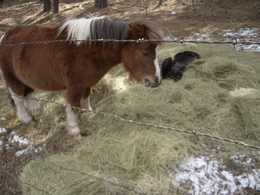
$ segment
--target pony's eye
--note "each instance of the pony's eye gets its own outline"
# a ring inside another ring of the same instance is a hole
[[[148,52],[143,52],[141,53],[145,56],[148,56]]]

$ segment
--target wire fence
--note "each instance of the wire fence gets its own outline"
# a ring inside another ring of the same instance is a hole
[[[203,133],[196,130],[176,129],[178,128],[169,127],[159,124],[142,123],[142,122],[132,120],[121,117],[114,114],[103,112],[99,112],[99,111],[80,108],[79,107],[67,106],[66,104],[62,104],[51,100],[47,100],[39,99],[31,97],[27,97],[27,98],[36,100],[36,101],[55,104],[65,107],[63,108],[69,107],[73,109],[75,109],[82,112],[82,113],[87,112],[92,112],[92,113],[100,115],[104,117],[110,117],[122,122],[127,123],[143,126],[147,127],[151,127],[156,129],[173,131],[183,133],[191,134],[197,136],[201,136],[222,141],[240,145],[246,147],[260,150],[260,146],[251,145],[238,140],[229,139],[220,137],[221,136],[216,136],[208,134]],[[4,93],[7,95],[9,94],[6,92],[1,92]],[[16,97],[20,98],[22,97],[18,96]]]
[[[11,44],[1,44],[0,42],[0,47],[8,47],[30,45],[36,44],[39,45],[43,45],[55,43],[73,42],[77,43],[78,42],[87,43],[91,42],[112,43],[134,42],[139,43],[149,41],[159,43],[178,43],[182,44],[187,43],[192,43],[215,44],[227,44],[235,46],[241,44],[246,45],[250,45],[255,44],[260,45],[260,42],[249,41],[243,40],[236,38],[228,41],[207,41],[185,40],[181,39],[165,40],[141,40],[143,39],[135,40],[121,40],[107,39],[85,40],[58,40],[46,41],[30,42],[26,42]],[[228,139],[216,136],[201,133],[195,130],[190,130],[178,129],[170,127],[165,126],[160,124],[153,124],[143,123],[123,118],[119,116],[110,113],[100,112],[94,110],[92,111],[86,109],[74,108],[84,112],[91,112],[100,115],[104,117],[110,117],[115,119],[121,122],[128,123],[135,125],[141,125],[146,127],[150,127],[161,130],[165,130],[182,133],[190,134],[195,136],[199,136],[208,137],[208,138],[226,142],[233,144],[237,144],[246,147],[252,148],[258,150],[260,149],[260,146],[256,146],[252,145],[236,140]],[[33,151],[29,152],[37,159],[45,163],[58,168],[66,171],[73,172],[90,177],[97,180],[102,181],[107,183],[118,187],[132,194],[144,194],[146,193],[141,193],[128,186],[120,185],[119,183],[115,183],[78,170],[65,167],[61,166],[49,161],[45,160],[45,159],[35,155]],[[18,177],[4,169],[0,169],[0,173],[1,172],[10,176],[14,180],[18,183],[25,185],[41,193],[50,195],[51,193],[37,187],[33,184],[21,181]],[[55,104],[59,105],[65,108],[67,106],[54,101],[37,99],[35,98],[38,101]]]
[[[222,41],[218,41],[198,40],[188,40],[176,38],[170,38],[168,39],[158,40],[152,39],[146,40],[148,39],[139,39],[135,40],[131,39],[124,40],[110,39],[97,39],[77,40],[75,39],[71,40],[63,39],[59,40],[39,41],[30,42],[26,42],[7,44],[1,44],[0,42],[0,47],[9,47],[16,46],[31,45],[35,44],[39,45],[44,45],[52,43],[61,43],[72,42],[79,43],[77,42],[84,43],[96,42],[109,43],[123,43],[132,42],[140,43],[145,42],[164,43],[179,43],[184,44],[182,43],[187,43],[216,44],[231,44],[235,46],[239,44],[248,45],[254,45],[252,44],[260,45],[260,42],[256,41],[250,41],[237,38],[233,38],[232,40]]]
[[[38,191],[38,192],[42,192],[46,194],[51,195],[50,193],[42,189],[35,187],[35,185],[25,182],[23,182],[20,180],[14,175],[8,171],[4,170],[5,169],[0,169],[1,172],[6,174],[12,177],[13,179],[14,180],[18,183],[26,185]]]
[[[58,168],[61,170],[63,170],[80,174],[80,175],[84,175],[93,179],[107,183],[120,188],[134,194],[143,195],[146,193],[137,192],[139,191],[133,189],[132,187],[123,185],[95,176],[85,172],[70,168],[58,165],[57,164],[46,160],[37,156],[32,152],[34,151],[30,151],[30,154],[34,156],[34,159],[40,160],[42,162]],[[4,170],[5,169],[0,169],[0,172],[4,173],[12,177],[17,183],[22,184],[31,188],[39,192],[44,192],[42,193],[50,195],[52,194],[43,189],[41,189],[37,187],[33,184],[27,183],[29,182],[24,182],[19,179],[14,175],[8,171]]]
[[[126,40],[104,39],[78,40],[55,40],[47,41],[25,42],[9,44],[0,44],[0,47],[8,47],[38,44],[44,45],[53,43],[76,42],[74,43],[81,42],[85,43],[94,42],[104,42],[102,43],[111,42],[115,43],[132,42],[140,43],[143,42],[168,43],[181,43],[179,44],[188,43],[192,43],[215,44],[230,44],[234,46],[234,47],[239,44],[250,45],[255,44],[260,45],[260,42],[251,41],[234,38],[233,40],[225,41],[206,41],[188,40],[176,39],[154,40],[146,40],[142,39],[134,40]],[[191,134],[195,136],[208,137],[208,138],[239,145],[253,149],[260,150],[260,146],[253,145],[237,140],[229,139],[218,136],[203,133],[196,130],[192,130],[180,129],[165,126],[161,124],[156,124],[144,123],[137,121],[126,119],[116,115],[109,113],[101,112],[94,110],[83,109],[76,107],[71,108],[76,109],[82,112],[91,112],[95,114],[100,115],[104,117],[110,117],[117,120],[125,123],[129,123],[135,125],[139,125],[153,128],[161,130],[171,131],[181,133]],[[141,195],[147,193],[142,193],[135,190],[131,187],[119,184],[84,172],[74,169],[66,167],[61,166],[54,163],[46,160],[38,156],[34,155],[33,151],[30,153],[37,159],[45,163],[58,168],[64,170],[77,173],[97,180],[105,182],[112,185],[123,189],[129,192],[129,193]],[[39,192],[47,194],[51,194],[43,189],[35,187],[34,184],[23,182],[18,178],[8,171],[4,169],[0,169],[0,173],[1,172],[8,175],[14,179],[17,183],[22,184],[34,189]],[[51,100],[46,100],[35,98],[31,98],[37,101],[48,103],[56,104],[64,107],[68,106]],[[0,92],[7,95],[7,92]]]

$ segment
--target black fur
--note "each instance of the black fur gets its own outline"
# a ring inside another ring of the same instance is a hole
[[[175,80],[173,81],[177,81],[181,79],[183,75],[183,73],[187,65],[196,59],[199,59],[200,57],[201,56],[197,53],[190,51],[186,51],[178,53],[177,53],[174,57],[173,61],[171,57],[165,59],[162,64],[162,78],[164,79],[169,78]]]

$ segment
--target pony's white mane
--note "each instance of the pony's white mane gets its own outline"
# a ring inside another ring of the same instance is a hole
[[[66,29],[67,31],[67,40],[82,40],[91,39],[91,30],[90,28],[93,21],[105,18],[105,16],[90,16],[90,18],[82,18],[69,20],[62,25],[59,29],[58,31],[58,35],[60,35],[61,32]],[[78,41],[77,44],[78,45],[82,42]]]
[[[150,39],[156,39],[158,40],[164,38],[162,30],[158,28],[153,23],[145,21],[131,20],[126,20],[114,18],[103,16],[95,16],[91,15],[88,19],[84,18],[70,20],[64,23],[58,30],[58,37],[62,31],[66,30],[68,40],[77,40],[77,46],[84,41],[82,40],[99,39],[108,39],[123,40],[128,38],[130,33],[129,28],[129,24],[138,25],[144,25],[146,28],[146,32]]]

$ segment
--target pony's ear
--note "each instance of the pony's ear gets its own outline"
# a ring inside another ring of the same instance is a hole
[[[146,27],[144,25],[140,24],[129,24],[128,29],[129,27],[130,37],[130,38],[134,39],[145,38],[147,36],[146,33]]]

